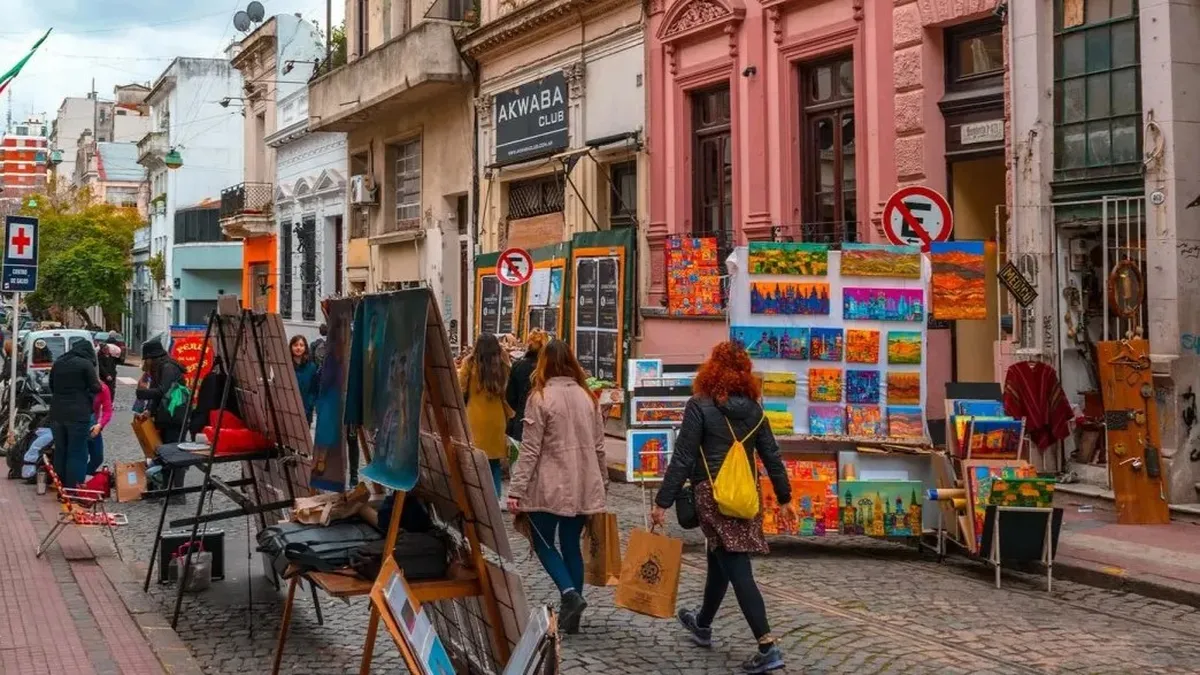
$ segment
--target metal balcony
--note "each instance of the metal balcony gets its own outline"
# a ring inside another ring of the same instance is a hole
[[[219,214],[219,220],[222,228],[227,236],[235,238],[243,238],[267,234],[273,232],[273,210],[274,188],[270,183],[245,182],[223,189],[221,195]]]

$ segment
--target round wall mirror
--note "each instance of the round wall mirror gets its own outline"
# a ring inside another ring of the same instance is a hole
[[[1129,260],[1124,260],[1113,269],[1108,279],[1108,289],[1109,301],[1112,311],[1117,315],[1123,318],[1133,317],[1138,311],[1142,304],[1145,290],[1142,272],[1135,263]]]

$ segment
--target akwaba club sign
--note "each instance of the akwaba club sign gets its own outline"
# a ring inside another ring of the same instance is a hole
[[[560,71],[533,82],[496,94],[494,100],[495,118],[496,154],[495,163],[506,164],[543,156],[568,148],[567,84],[565,75]]]

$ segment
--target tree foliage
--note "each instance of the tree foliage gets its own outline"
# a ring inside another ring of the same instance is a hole
[[[21,213],[39,218],[39,274],[38,291],[26,297],[31,309],[36,313],[76,311],[80,313],[93,306],[99,306],[106,316],[118,316],[125,311],[126,287],[132,276],[131,251],[134,231],[145,224],[135,209],[94,202],[87,190],[69,196],[51,197],[40,195],[28,201]]]

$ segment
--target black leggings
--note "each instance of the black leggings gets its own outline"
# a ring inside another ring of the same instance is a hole
[[[707,574],[702,605],[696,622],[703,627],[710,626],[725,596],[728,586],[732,584],[739,605],[756,639],[760,641],[770,633],[763,597],[754,579],[750,556],[746,553],[729,552],[723,549],[709,550],[707,554]]]

